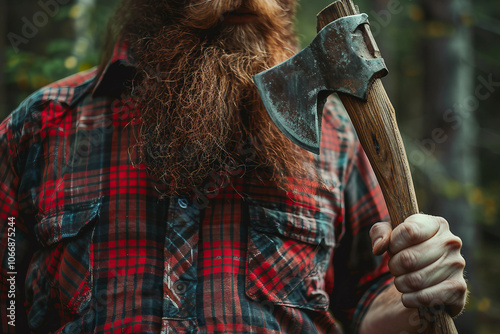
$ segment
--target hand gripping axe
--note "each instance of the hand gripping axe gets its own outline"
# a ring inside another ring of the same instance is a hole
[[[254,76],[254,80],[264,105],[275,124],[287,137],[300,146],[316,154],[320,151],[321,124],[323,107],[327,97],[334,92],[338,94],[351,119],[360,141],[369,159],[381,187],[389,212],[393,228],[400,224],[409,216],[419,212],[409,167],[403,143],[396,122],[394,109],[379,79],[388,73],[384,62],[369,28],[367,14],[361,14],[350,0],[338,0],[318,14],[318,35],[308,47],[287,61]],[[430,310],[420,310],[422,329],[429,333],[457,333],[451,317],[440,308]]]

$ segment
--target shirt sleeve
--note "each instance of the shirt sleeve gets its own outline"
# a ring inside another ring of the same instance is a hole
[[[388,255],[381,256],[373,256],[369,234],[371,226],[375,223],[389,220],[388,213],[380,187],[368,160],[362,148],[358,142],[354,159],[348,172],[344,190],[345,215],[344,220],[345,226],[340,244],[336,249],[332,260],[334,275],[334,287],[331,297],[331,308],[335,317],[342,322],[345,332],[352,333],[357,333],[364,315],[370,304],[378,294],[391,284],[393,279],[388,267]]]
[[[28,228],[20,212],[18,198],[20,179],[18,171],[19,155],[17,145],[21,131],[16,131],[13,119],[17,119],[14,113],[0,124],[0,258],[1,262],[0,277],[0,325],[2,333],[19,333],[26,332],[26,315],[24,309],[24,284],[27,266],[29,261],[28,251],[32,251],[30,245]]]

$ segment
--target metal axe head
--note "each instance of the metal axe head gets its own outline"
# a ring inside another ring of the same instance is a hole
[[[327,97],[334,92],[344,93],[365,100],[371,81],[387,74],[387,69],[383,60],[376,52],[377,48],[369,30],[363,28],[368,22],[368,16],[363,14],[339,18],[323,28],[309,46],[293,57],[278,65],[254,76],[254,80],[265,107],[273,121],[286,136],[301,147],[319,155],[321,133],[322,111]]]

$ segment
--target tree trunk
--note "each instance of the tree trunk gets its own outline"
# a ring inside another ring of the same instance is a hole
[[[429,213],[443,216],[449,221],[452,231],[462,239],[464,244],[462,253],[467,261],[467,277],[470,281],[473,273],[473,248],[476,243],[476,228],[472,211],[466,195],[473,185],[477,184],[477,157],[474,146],[477,140],[477,127],[474,112],[479,102],[475,89],[471,31],[464,23],[470,8],[470,0],[421,0],[426,14],[426,36],[424,41],[425,83],[425,98],[424,105],[426,109],[424,138],[419,143],[420,148],[428,160],[437,159],[436,169],[427,170],[430,179],[439,180],[438,184],[429,182],[427,208]],[[475,314],[467,313],[456,321],[459,333],[475,333]],[[430,168],[424,164],[425,169]],[[441,173],[440,177],[435,177]]]

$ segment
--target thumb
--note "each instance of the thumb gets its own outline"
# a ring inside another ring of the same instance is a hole
[[[386,251],[387,251],[389,247],[390,237],[392,230],[391,224],[388,222],[380,222],[373,225],[370,231],[370,236],[372,243],[372,250],[374,255],[382,255]]]

